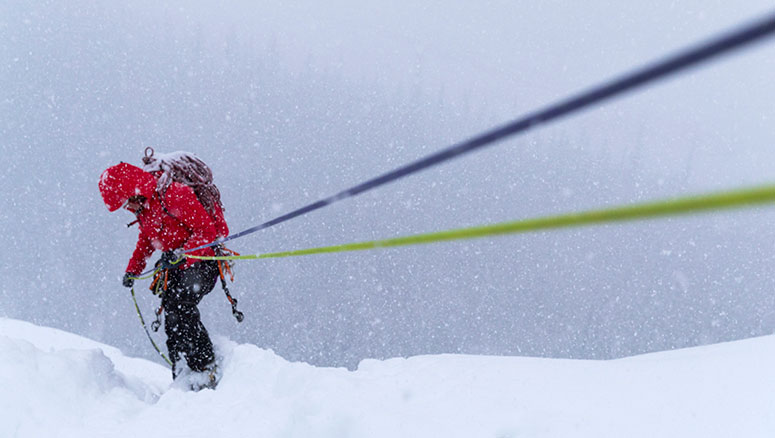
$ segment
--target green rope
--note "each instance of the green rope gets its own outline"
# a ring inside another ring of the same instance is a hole
[[[131,288],[131,293],[137,313],[143,328],[151,343],[154,348],[160,356],[164,359],[167,364],[172,368],[173,364],[169,358],[163,353],[154,340],[150,334],[148,330],[145,322],[136,299],[134,288]]]
[[[145,276],[131,277],[129,277],[130,279],[135,280],[143,280],[151,278],[160,270],[158,269],[154,269],[151,273]]]
[[[374,249],[448,241],[527,232],[584,226],[694,213],[749,207],[775,202],[775,184],[749,188],[636,204],[605,209],[594,210],[501,223],[490,225],[456,229],[381,240],[376,240],[282,252],[248,255],[215,257],[186,255],[186,257],[205,260],[241,260],[275,258]]]

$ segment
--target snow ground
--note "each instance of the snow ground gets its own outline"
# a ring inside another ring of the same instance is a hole
[[[270,351],[221,339],[216,342],[223,359],[224,375],[216,391],[187,392],[172,384],[167,368],[146,360],[126,357],[117,349],[69,333],[0,317],[0,437],[136,437],[162,433],[166,437],[262,436],[267,437],[568,437],[653,437],[657,436],[708,437],[773,437],[775,428],[775,336],[605,361],[590,361],[508,357],[445,355],[363,361],[356,371],[288,362]]]

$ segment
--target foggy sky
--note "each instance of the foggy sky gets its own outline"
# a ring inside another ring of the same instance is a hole
[[[144,148],[193,151],[212,166],[234,233],[336,192],[752,18],[770,8],[767,2],[663,1],[640,4],[628,2],[377,2],[236,2],[212,8],[209,2],[102,4],[78,0],[69,3],[8,1],[0,5],[0,144],[7,171],[0,173],[0,232],[7,241],[0,258],[0,314],[66,329],[119,347],[129,354],[152,357],[127,291],[119,283],[138,233],[128,212],[108,213],[97,191],[97,178],[105,168],[122,160],[138,165]],[[774,329],[772,208],[748,211],[358,253],[239,263],[232,293],[239,298],[247,321],[237,326],[218,287],[200,306],[210,333],[272,349],[286,358],[324,365],[355,366],[360,359],[435,353],[457,353],[607,358],[767,334]],[[773,149],[775,42],[770,41],[537,131],[229,244],[241,253],[278,251],[419,233],[771,181],[775,166]],[[140,283],[137,288],[147,319],[157,303]]]

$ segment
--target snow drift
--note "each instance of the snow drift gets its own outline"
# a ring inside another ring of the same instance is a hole
[[[117,349],[78,336],[16,320],[0,319],[0,437],[136,437],[154,434],[183,437],[249,436],[286,437],[383,437],[416,436],[470,437],[629,436],[771,437],[775,432],[775,336],[608,361],[593,361],[449,355],[363,361],[355,372],[340,368],[322,368],[287,361],[269,351],[220,339],[216,342],[225,373],[216,391],[187,392],[172,383],[167,368],[145,360],[126,357]]]

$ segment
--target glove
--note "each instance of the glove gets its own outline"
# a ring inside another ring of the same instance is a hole
[[[137,274],[126,272],[123,277],[122,282],[123,286],[128,288],[132,287],[134,283],[134,279],[137,275]]]
[[[175,251],[170,251],[164,252],[159,260],[156,265],[156,267],[163,270],[166,269],[172,269],[182,267],[186,260],[182,255],[182,251]]]

